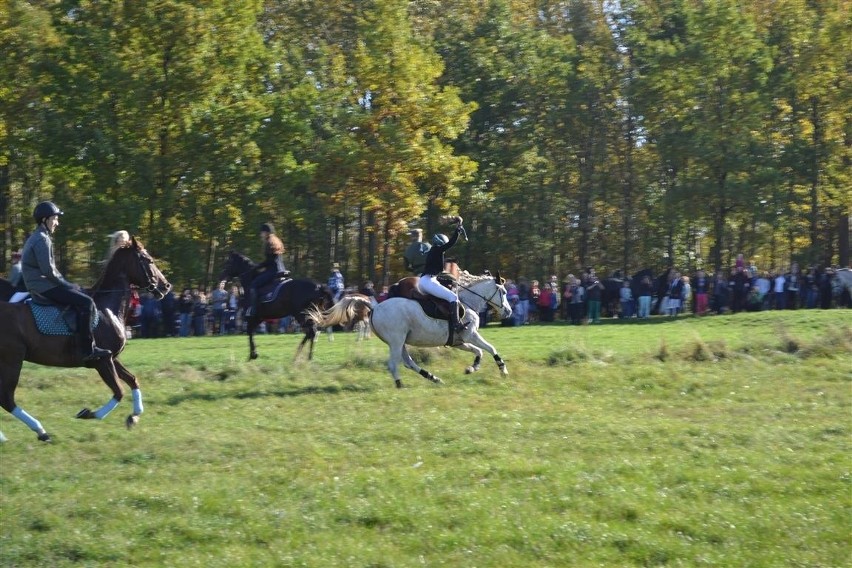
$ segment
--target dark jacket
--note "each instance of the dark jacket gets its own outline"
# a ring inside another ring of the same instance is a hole
[[[279,274],[285,272],[286,270],[283,260],[283,255],[274,251],[271,243],[267,240],[264,245],[264,261],[257,266],[257,272],[268,270],[272,270],[274,274]]]
[[[39,225],[37,229],[33,232],[24,245],[22,253],[22,276],[27,289],[31,292],[40,294],[57,287],[68,289],[74,288],[73,284],[64,279],[55,266],[51,236],[45,225]]]
[[[462,229],[458,226],[455,231],[446,244],[438,246],[434,245],[429,249],[422,275],[429,275],[434,276],[443,272],[444,268],[444,253],[455,245]]]

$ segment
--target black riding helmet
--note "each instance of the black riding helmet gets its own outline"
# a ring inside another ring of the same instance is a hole
[[[38,204],[33,211],[33,217],[37,224],[40,224],[46,218],[56,215],[64,215],[63,211],[59,209],[59,207],[50,201],[45,201]]]
[[[270,223],[262,223],[260,227],[260,232],[275,233],[274,228],[272,224]]]

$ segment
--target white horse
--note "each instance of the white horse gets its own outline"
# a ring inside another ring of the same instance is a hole
[[[432,382],[443,383],[441,379],[418,366],[407,351],[406,346],[433,347],[446,345],[449,337],[449,326],[447,321],[429,317],[417,301],[399,297],[390,298],[373,307],[364,296],[347,296],[327,311],[309,310],[308,317],[314,320],[319,327],[348,324],[361,310],[370,309],[370,325],[374,334],[389,346],[390,353],[388,367],[397,387],[402,388],[398,370],[400,360],[406,366]],[[467,324],[466,329],[454,334],[452,346],[473,353],[475,357],[473,364],[465,369],[467,374],[479,370],[483,349],[491,353],[502,374],[509,375],[506,365],[493,346],[479,334],[479,313],[489,307],[499,311],[502,319],[509,317],[512,312],[501,276],[475,276],[463,271],[459,276],[459,300],[466,308],[464,317],[461,321]]]
[[[840,268],[835,271],[833,282],[834,293],[835,297],[838,297],[838,301],[842,302],[842,295],[844,291],[848,291],[849,294],[852,295],[852,269],[848,268]]]

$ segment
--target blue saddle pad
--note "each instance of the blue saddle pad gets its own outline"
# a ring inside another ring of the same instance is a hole
[[[44,305],[36,303],[29,299],[25,301],[30,307],[35,322],[39,332],[45,335],[62,336],[68,336],[75,335],[75,332],[71,330],[63,315],[64,309],[53,305]],[[91,326],[93,330],[97,326],[99,319],[99,314],[95,311],[95,316],[92,320]],[[67,311],[71,316],[76,319],[76,315],[71,308]]]
[[[284,278],[284,279],[277,281],[272,288],[263,287],[263,292],[259,298],[261,303],[268,303],[276,300],[280,292],[282,287],[287,283],[293,279],[290,278]]]

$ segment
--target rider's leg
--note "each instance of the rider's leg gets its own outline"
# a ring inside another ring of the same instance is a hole
[[[456,332],[462,331],[466,329],[468,324],[459,321],[459,310],[458,301],[450,302],[450,316],[452,324]]]
[[[90,297],[77,290],[57,287],[42,293],[43,296],[60,304],[72,306],[77,314],[77,331],[80,343],[80,350],[84,360],[88,362],[110,356],[111,352],[96,346],[94,340],[91,327],[91,317],[94,310],[94,302]]]
[[[77,308],[78,336],[80,340],[80,348],[84,363],[111,356],[111,351],[98,347],[95,343],[91,325],[92,309],[88,307]]]
[[[259,273],[251,282],[249,290],[249,306],[245,314],[248,317],[257,314],[259,298],[259,291],[261,287],[272,281],[275,277],[275,273],[268,269]]]
[[[450,318],[456,332],[464,330],[467,326],[459,322],[458,311],[458,298],[454,292],[441,285],[434,276],[424,275],[419,278],[418,285],[421,292],[426,293],[444,299],[450,303]]]
[[[245,312],[245,317],[250,317],[256,313],[257,307],[257,290],[253,285],[249,290],[249,303],[248,307]]]

